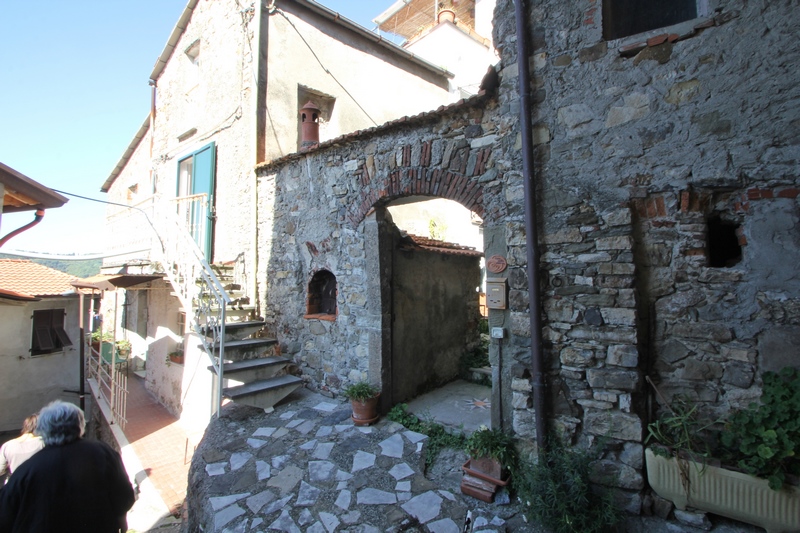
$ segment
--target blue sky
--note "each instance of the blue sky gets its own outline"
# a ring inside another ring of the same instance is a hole
[[[187,0],[39,0],[0,0],[0,161],[38,182],[57,190],[103,200],[107,197],[100,189],[148,113],[150,104],[149,76]],[[8,241],[0,253],[10,249],[62,254],[100,252],[103,244],[98,241],[105,205],[68,196],[69,202],[61,208],[49,210],[40,224]],[[372,30],[371,20],[391,5],[394,0],[321,0],[323,5]],[[33,212],[3,215],[0,237],[33,220]]]

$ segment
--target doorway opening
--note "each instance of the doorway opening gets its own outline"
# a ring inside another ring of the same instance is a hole
[[[389,389],[391,404],[406,403],[410,412],[421,418],[430,419],[447,427],[470,432],[482,425],[490,426],[492,389],[491,372],[488,360],[488,331],[483,303],[485,272],[483,257],[483,222],[478,216],[452,200],[412,197],[394,201],[387,208],[386,231],[391,233],[391,252],[386,254],[392,268],[385,269],[391,300],[391,331],[389,371],[384,374],[384,390]]]

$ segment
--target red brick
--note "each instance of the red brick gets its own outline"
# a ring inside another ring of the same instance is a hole
[[[647,45],[653,47],[651,46],[656,46],[662,44],[667,41],[668,37],[668,34],[660,34],[662,35],[655,36],[648,39],[647,40]]]
[[[680,210],[684,213],[688,212],[690,203],[690,191],[682,191],[680,194],[680,206],[681,204]]]
[[[800,189],[796,188],[789,188],[778,191],[777,196],[779,198],[789,198],[793,199],[797,198],[800,193]]]
[[[667,215],[666,208],[664,200],[664,198],[659,196],[655,200],[656,212],[657,210],[657,216],[662,216],[662,217]]]

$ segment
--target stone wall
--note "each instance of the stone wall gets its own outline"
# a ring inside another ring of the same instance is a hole
[[[598,0],[570,3],[542,0],[530,10],[534,160],[541,262],[548,421],[570,442],[585,446],[603,439],[609,451],[600,464],[605,473],[614,474],[619,503],[634,514],[645,510],[642,448],[647,424],[659,411],[650,380],[669,398],[682,393],[710,415],[722,415],[758,396],[762,371],[798,364],[800,280],[794,267],[800,258],[797,160],[800,153],[800,91],[791,72],[800,47],[794,36],[799,14],[791,2],[708,2],[708,14],[673,27],[614,41],[603,41]],[[509,309],[490,311],[490,326],[506,328],[509,337],[492,343],[490,357],[495,368],[493,421],[532,445],[534,437],[530,371],[530,338],[517,68],[513,1],[499,0],[495,15],[495,41],[501,50],[498,93],[328,143],[309,154],[289,157],[260,167],[259,225],[260,289],[269,319],[287,353],[300,363],[312,386],[335,394],[345,382],[367,377],[380,382],[388,328],[379,239],[383,205],[406,195],[439,196],[457,200],[484,218],[485,254],[506,257]],[[304,291],[312,273],[325,267],[339,280],[339,316],[332,322],[303,321]],[[719,264],[715,256],[721,242],[724,256]]]
[[[497,128],[486,109],[494,109],[491,100],[483,95],[442,110],[440,114],[425,114],[364,133],[324,144],[320,149],[259,166],[259,282],[267,320],[281,342],[283,353],[296,359],[313,389],[335,394],[350,382],[366,379],[387,386],[390,345],[391,292],[383,271],[391,261],[391,244],[381,247],[380,239],[389,235],[383,206],[395,199],[412,196],[454,199],[483,216],[495,218],[504,210],[504,202],[484,203],[486,187],[498,186],[491,156]],[[336,275],[338,292],[338,314],[334,320],[304,319],[306,290],[312,275],[323,268]]]

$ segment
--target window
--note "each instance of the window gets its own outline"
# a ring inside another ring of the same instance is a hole
[[[335,317],[337,310],[336,297],[337,299],[337,286],[335,276],[330,272],[326,270],[320,270],[314,274],[308,286],[307,312],[306,317],[315,317],[319,319],[320,315]]]
[[[32,317],[33,323],[32,331],[31,356],[42,355],[62,351],[65,346],[69,346],[73,345],[64,328],[65,318],[65,309],[48,309],[46,310],[35,310]]]
[[[725,268],[733,266],[739,263],[742,258],[742,249],[737,234],[739,230],[739,225],[734,222],[722,220],[719,214],[712,214],[707,221],[707,236],[708,266],[714,268]]]
[[[603,0],[603,37],[607,40],[612,40],[675,24],[698,17],[697,0]]]

